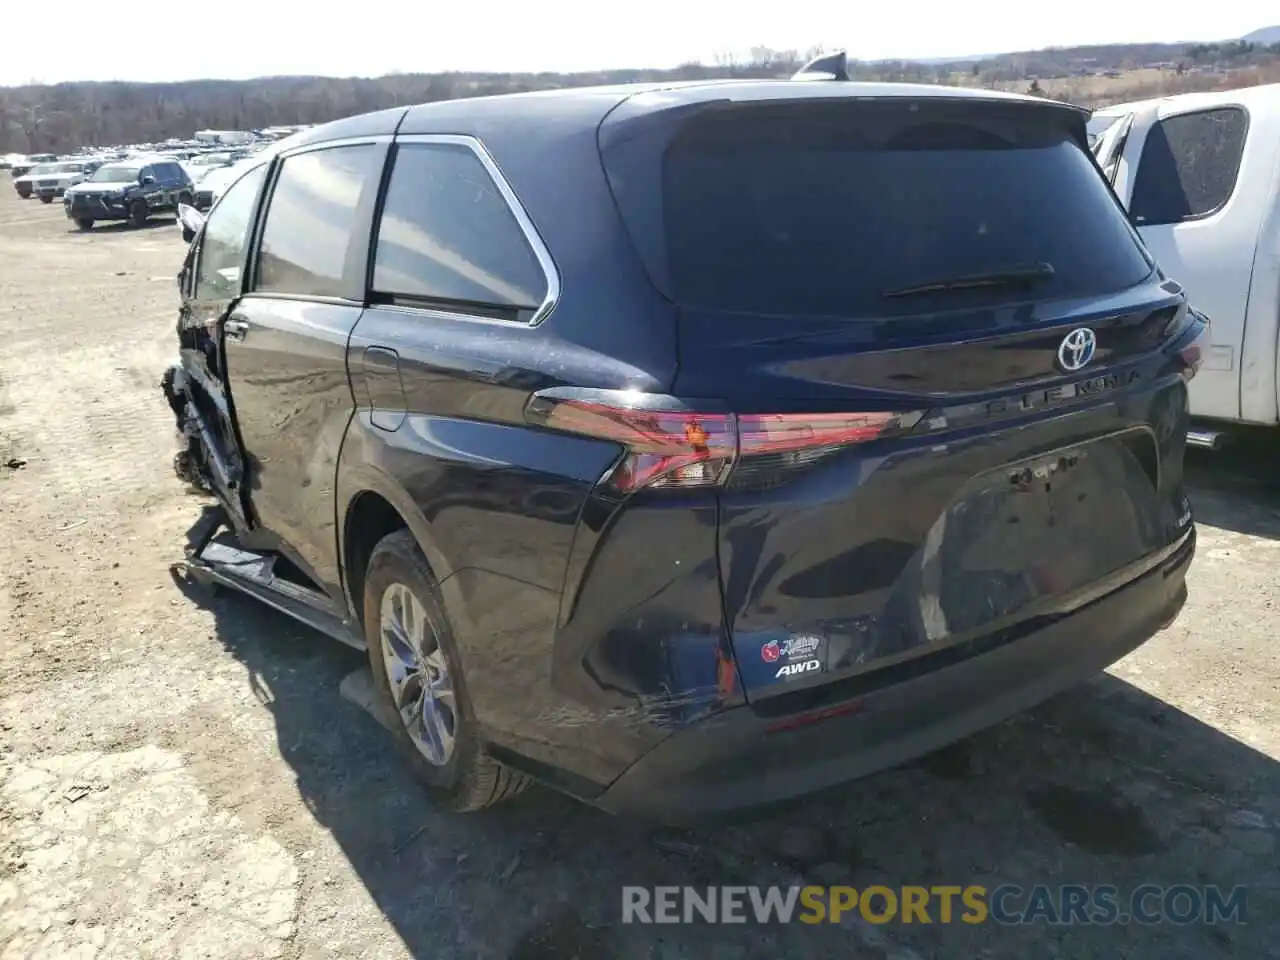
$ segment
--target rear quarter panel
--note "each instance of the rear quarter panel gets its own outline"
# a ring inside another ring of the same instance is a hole
[[[614,779],[652,739],[652,731],[615,712],[618,697],[566,697],[555,676],[557,635],[566,575],[584,505],[597,481],[620,453],[615,444],[545,431],[525,423],[524,408],[533,391],[559,385],[665,391],[674,380],[677,357],[674,313],[653,292],[618,221],[599,162],[594,122],[562,114],[558,100],[533,98],[514,114],[508,105],[458,102],[411,109],[399,131],[406,136],[463,135],[482,141],[548,249],[559,276],[560,296],[551,313],[536,326],[395,305],[367,308],[351,337],[347,357],[358,406],[339,459],[337,508],[342,519],[363,490],[378,492],[405,517],[438,581],[464,668],[469,697],[487,743],[578,779],[571,787],[583,794]],[[397,352],[403,410],[378,410],[363,385],[363,356],[369,346]]]
[[[619,451],[614,444],[534,430],[521,422],[530,384],[547,382],[536,368],[537,351],[525,345],[535,330],[477,331],[458,319],[432,322],[423,317],[374,308],[367,312],[353,339],[353,358],[370,339],[397,345],[407,413],[394,431],[380,428],[355,376],[359,408],[348,432],[338,467],[338,511],[343,517],[364,490],[381,494],[407,520],[438,582],[462,663],[472,707],[488,741],[602,784],[616,775],[615,763],[599,757],[592,725],[606,722],[605,709],[576,711],[554,688],[552,673],[562,590],[583,504]],[[352,596],[352,608],[360,610],[361,598]]]

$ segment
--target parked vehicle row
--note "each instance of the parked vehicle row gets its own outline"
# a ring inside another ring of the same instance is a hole
[[[31,156],[11,155],[6,160],[5,168],[9,170],[11,177],[16,179],[25,175],[36,165],[55,161],[59,159],[56,154],[36,154]]]
[[[1139,240],[1089,154],[1086,111],[1037,98],[951,88],[849,82],[842,63],[829,58],[790,81],[639,85],[445,101],[354,117],[311,130],[240,171],[205,218],[184,206],[183,219],[197,230],[180,275],[179,358],[162,384],[182,438],[177,475],[212,492],[220,506],[190,536],[192,574],[244,591],[366,652],[400,746],[434,798],[458,811],[488,806],[535,778],[598,806],[679,820],[806,793],[907,760],[1018,712],[1104,668],[1174,620],[1183,604],[1196,535],[1182,477],[1188,383],[1199,369],[1208,324]]]
[[[3,167],[10,170],[16,192],[23,198],[39,197],[43,202],[51,202],[77,181],[65,175],[71,173],[83,173],[86,180],[97,166],[114,161],[134,162],[145,158],[171,160],[180,164],[192,185],[211,172],[223,168],[278,142],[284,133],[280,130],[245,132],[232,144],[221,143],[219,139],[170,140],[160,144],[137,144],[110,148],[86,147],[72,156],[59,157],[52,154],[41,154],[30,156],[10,155],[5,158]],[[40,179],[55,179],[52,192],[36,186],[35,180]],[[221,131],[221,137],[229,136],[231,132]]]
[[[206,157],[183,162],[173,155],[120,152],[107,157],[71,158],[36,165],[24,174],[13,179],[15,189],[22,198],[36,197],[46,204],[62,197],[66,215],[82,230],[91,229],[98,221],[126,221],[140,227],[157,214],[176,212],[180,204],[197,205],[207,210],[227,178],[217,175],[246,158],[250,158],[270,144],[261,144],[253,147],[209,152]],[[196,178],[206,185],[199,192],[196,188]]]

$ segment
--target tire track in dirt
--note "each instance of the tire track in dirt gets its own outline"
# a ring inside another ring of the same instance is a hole
[[[78,661],[92,645],[85,643],[116,605],[135,594],[139,572],[128,563],[145,540],[165,532],[147,528],[146,519],[167,503],[182,504],[169,464],[176,446],[171,414],[158,389],[160,375],[172,356],[172,327],[177,294],[173,285],[149,282],[160,264],[175,262],[182,254],[179,243],[161,259],[158,244],[115,233],[90,238],[47,230],[34,240],[0,220],[0,444],[0,463],[20,457],[21,469],[0,469],[0,517],[7,518],[8,536],[0,536],[0,622],[9,636],[27,640],[4,645],[2,659],[16,666],[37,650],[62,649],[61,655]],[[40,640],[54,625],[63,627],[63,638]],[[75,584],[76,599],[69,601],[63,588]],[[42,671],[41,657],[25,667]]]

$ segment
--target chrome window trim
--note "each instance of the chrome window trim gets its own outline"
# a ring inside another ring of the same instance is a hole
[[[395,145],[444,145],[461,146],[470,150],[481,163],[502,197],[529,245],[543,273],[546,284],[546,294],[528,322],[503,320],[497,318],[434,308],[403,307],[407,311],[445,319],[460,319],[472,322],[495,323],[507,326],[536,327],[553,311],[561,296],[561,282],[558,269],[543,239],[495,160],[478,138],[468,135],[446,134],[409,134],[395,137]],[[376,244],[372,259],[376,265]],[[393,162],[391,176],[395,176]],[[372,270],[369,281],[372,287]]]
[[[266,155],[267,162],[273,162],[297,155],[330,148],[391,143],[394,139],[394,134],[378,134],[374,135],[347,137],[328,140],[313,141],[283,149],[278,148],[273,151],[270,146],[261,152]]]

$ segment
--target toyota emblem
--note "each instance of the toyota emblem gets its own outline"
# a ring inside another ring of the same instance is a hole
[[[1096,350],[1096,335],[1091,329],[1082,327],[1071,331],[1061,342],[1057,354],[1058,364],[1064,372],[1074,372],[1082,369],[1092,361]]]

